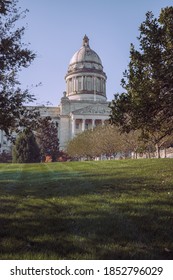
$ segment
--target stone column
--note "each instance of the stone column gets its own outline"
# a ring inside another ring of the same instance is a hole
[[[95,119],[92,119],[92,129],[94,129],[95,125]]]
[[[74,117],[72,120],[72,139],[74,137],[75,133],[75,121],[76,121]]]
[[[74,92],[74,77],[72,77],[71,84],[71,92]]]
[[[82,119],[82,131],[86,130],[85,129],[85,119]]]
[[[82,76],[81,79],[81,90],[84,90],[84,76]]]
[[[96,101],[96,77],[94,75],[93,79],[94,93],[94,101]]]
[[[83,76],[83,90],[86,90],[86,76]]]
[[[73,77],[73,92],[77,91],[76,90],[76,77]]]
[[[103,78],[101,78],[100,81],[100,92],[103,92]]]
[[[75,77],[75,91],[78,92],[78,87],[79,89],[78,83],[79,85],[79,81],[78,77]]]

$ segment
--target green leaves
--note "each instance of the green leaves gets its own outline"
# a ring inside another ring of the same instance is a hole
[[[3,15],[7,14],[10,4],[11,6],[12,1],[4,0],[0,0],[0,14],[5,14]]]
[[[121,133],[117,126],[106,124],[103,126],[98,126],[93,129],[87,130],[79,134],[69,142],[67,148],[67,152],[71,157],[78,158],[84,157],[85,158],[90,158],[106,156],[106,157],[115,156],[119,153],[119,155],[123,156],[129,156],[129,152],[135,151],[140,148],[141,150],[141,144],[138,140],[139,132],[137,131],[132,131],[128,133]]]
[[[10,135],[12,131],[16,131],[20,125],[24,126],[28,123],[31,123],[31,119],[35,119],[36,114],[34,113],[32,116],[32,110],[29,110],[23,105],[34,100],[34,96],[30,94],[28,90],[21,90],[20,85],[18,78],[18,73],[24,68],[28,67],[34,59],[35,55],[32,51],[28,49],[22,41],[22,36],[24,35],[25,27],[16,27],[17,22],[23,17],[23,14],[17,6],[17,1],[15,0],[8,1],[2,0],[0,2],[0,129],[5,131],[7,135]]]
[[[136,130],[141,129],[143,138],[146,134],[146,138],[152,140],[156,144],[160,146],[164,139],[173,132],[173,50],[173,7],[167,7],[161,11],[160,17],[157,20],[151,12],[146,13],[146,19],[139,27],[140,34],[138,38],[139,42],[139,50],[136,50],[133,44],[131,44],[130,51],[130,62],[127,70],[123,73],[123,77],[121,84],[126,92],[116,95],[111,107],[112,111],[111,116],[111,122],[114,123],[120,127],[122,131]]]
[[[38,125],[36,133],[36,137],[38,144],[40,148],[41,154],[43,158],[47,156],[51,156],[52,160],[55,161],[56,161],[59,153],[59,148],[58,129],[58,125],[57,123],[55,124],[50,117],[46,117],[44,118],[40,118],[38,124]]]
[[[39,148],[36,142],[35,136],[34,135],[30,129],[25,129],[24,131],[20,133],[13,148],[13,162],[16,163],[31,163],[40,162],[40,153]]]

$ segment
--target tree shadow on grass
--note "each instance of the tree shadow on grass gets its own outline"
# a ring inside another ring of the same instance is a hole
[[[15,175],[14,171],[3,172],[2,179],[0,175],[0,187],[1,195],[5,194],[4,195],[13,193],[16,195],[23,196],[32,195],[35,197],[47,197],[57,196],[64,197],[72,195],[75,196],[79,196],[87,194],[98,193],[113,192],[111,191],[124,193],[141,192],[141,188],[149,189],[153,192],[163,192],[172,190],[173,184],[166,184],[162,185],[159,178],[156,181],[156,178],[152,179],[152,177],[142,176],[136,176],[128,174],[125,174],[121,171],[117,171],[113,174],[104,173],[98,174],[80,171],[76,171],[68,172],[64,171],[60,172],[55,172],[55,171],[51,173],[47,170],[43,172],[26,172],[24,171]]]
[[[172,201],[169,199],[155,199],[154,195],[155,191],[161,194],[172,190],[171,184],[162,186],[159,180],[140,176],[127,176],[123,178],[121,172],[116,172],[116,176],[110,177],[105,173],[100,179],[98,175],[79,172],[71,174],[66,172],[53,173],[51,177],[49,173],[44,174],[37,172],[37,174],[32,174],[22,173],[23,178],[14,179],[14,174],[8,174],[10,179],[7,184],[2,186],[1,193],[2,197],[0,203],[1,216],[0,217],[0,258],[3,259],[172,259],[173,255],[172,236],[173,236],[172,223]],[[148,202],[147,196],[151,196]]]
[[[75,205],[72,210],[70,206],[60,206],[57,204],[48,204],[40,207],[25,204],[19,211],[14,204],[12,211],[17,214],[15,217],[7,218],[0,218],[1,227],[0,234],[1,241],[0,254],[0,259],[34,259],[38,257],[40,259],[82,259],[172,259],[173,255],[171,219],[168,212],[162,210],[153,212],[149,210],[147,203],[143,203],[139,206],[134,204],[128,205],[128,208],[121,203],[112,204],[112,211],[94,210],[81,211],[80,217],[75,210]],[[165,221],[161,217],[167,217]]]

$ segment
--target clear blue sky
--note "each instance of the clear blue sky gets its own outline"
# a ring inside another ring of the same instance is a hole
[[[173,5],[173,0],[19,0],[19,6],[23,9],[30,9],[25,19],[21,21],[21,25],[25,26],[27,24],[25,35],[22,41],[30,43],[29,48],[33,50],[37,55],[37,57],[29,68],[22,71],[20,77],[23,88],[30,87],[41,82],[42,86],[32,88],[31,92],[36,96],[38,104],[45,104],[47,100],[55,106],[58,105],[63,94],[66,88],[64,77],[66,75],[69,62],[74,53],[81,47],[83,37],[86,33],[90,40],[90,47],[97,52],[102,61],[104,69],[107,75],[107,96],[108,100],[112,100],[115,92],[121,92],[120,82],[123,75],[123,71],[127,68],[129,57],[130,43],[138,44],[136,38],[139,34],[138,30],[139,26],[145,19],[145,15],[147,11],[152,11],[157,18],[162,7]]]

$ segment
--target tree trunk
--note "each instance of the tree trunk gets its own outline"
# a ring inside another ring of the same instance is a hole
[[[160,158],[160,147],[157,143],[155,147],[156,147],[156,157],[159,158]]]
[[[164,157],[167,158],[167,150],[168,149],[164,148]]]

